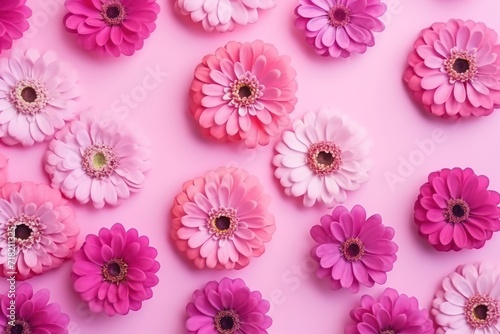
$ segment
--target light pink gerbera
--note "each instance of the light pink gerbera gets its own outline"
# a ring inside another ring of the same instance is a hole
[[[236,25],[243,25],[256,23],[258,19],[258,10],[270,9],[276,6],[276,0],[176,0],[176,7],[183,15],[190,15],[194,22],[201,22],[203,27],[207,31],[211,31],[215,29],[220,32],[232,31]]]
[[[118,205],[120,201],[129,197],[131,192],[137,192],[144,186],[145,180],[144,173],[150,169],[149,157],[150,153],[149,148],[138,142],[134,136],[123,129],[116,130],[115,126],[106,126],[86,113],[56,134],[55,138],[49,143],[49,147],[45,157],[45,170],[50,175],[53,187],[61,190],[66,197],[73,198],[83,204],[91,201],[95,208],[103,208],[105,204]]]
[[[277,49],[272,45],[258,40],[251,43],[230,42],[224,47],[217,50],[214,55],[208,55],[204,57],[202,63],[196,67],[194,80],[192,81],[190,95],[190,110],[205,134],[221,141],[244,141],[247,147],[252,148],[258,145],[267,145],[272,137],[280,134],[284,127],[289,124],[289,115],[293,110],[296,103],[295,93],[297,89],[296,74],[295,70],[290,67],[290,58],[286,56],[279,56]]]
[[[8,159],[4,156],[1,153],[0,155],[0,186],[1,186],[7,181],[8,177],[8,173],[7,169]]]
[[[26,0],[5,0],[0,2],[0,53],[5,50],[11,49],[14,40],[19,39],[23,36],[23,33],[29,29],[30,25],[27,19],[32,15],[31,9],[26,4]]]
[[[492,113],[494,109],[500,107],[500,46],[497,42],[497,33],[482,23],[452,19],[446,23],[435,23],[429,28],[422,30],[408,58],[408,66],[404,74],[404,78],[414,98],[423,105],[425,109],[435,115],[445,118],[455,119],[472,116],[485,116]]]
[[[77,244],[77,238],[81,230],[75,220],[75,213],[58,190],[53,189],[46,185],[40,185],[29,182],[21,183],[7,183],[0,188],[0,254],[1,276],[10,277],[13,272],[17,272],[16,280],[24,280],[59,267],[64,261],[72,256]],[[9,241],[15,243],[15,265],[8,261],[11,252],[9,248]]]
[[[25,146],[32,145],[36,142],[42,142],[52,137],[57,130],[62,128],[66,122],[72,120],[76,115],[76,100],[79,95],[78,83],[78,76],[72,67],[59,61],[55,53],[50,51],[43,54],[33,49],[29,49],[24,52],[12,52],[9,58],[0,58],[0,138],[5,144],[12,145],[20,143]]]
[[[63,20],[68,31],[78,35],[77,40],[81,47],[88,50],[97,50],[100,55],[112,55],[117,57],[121,55],[131,56],[138,50],[142,49],[144,42],[156,28],[156,21],[160,8],[155,0],[65,0],[65,6],[68,12]]]
[[[379,18],[386,12],[386,5],[378,0],[299,0],[299,6],[294,10],[298,17],[295,22],[296,27],[301,30],[305,31],[306,41],[314,47],[316,53],[323,56],[330,56],[334,58],[343,57],[348,57],[352,53],[362,53],[366,52],[367,48],[375,45],[373,32],[379,32],[384,30],[384,25]]]
[[[271,198],[264,193],[258,179],[242,169],[222,167],[214,171],[207,172],[204,177],[199,177],[184,183],[182,192],[176,197],[172,211],[172,222],[170,234],[179,250],[187,255],[188,259],[193,261],[194,265],[200,269],[207,267],[213,269],[240,269],[248,265],[251,257],[259,256],[264,253],[265,249],[264,243],[270,241],[275,229],[274,218],[267,210]]]
[[[159,262],[155,260],[158,251],[149,245],[149,239],[145,236],[139,236],[136,229],[125,230],[122,224],[114,224],[111,229],[101,228],[98,235],[89,234],[86,238],[84,245],[75,255],[72,276],[74,280],[74,288],[80,295],[83,300],[88,303],[90,310],[95,313],[103,312],[110,316],[118,314],[125,315],[131,310],[136,311],[142,307],[142,302],[152,298],[153,293],[151,288],[157,285],[159,281],[156,274],[160,267]]]

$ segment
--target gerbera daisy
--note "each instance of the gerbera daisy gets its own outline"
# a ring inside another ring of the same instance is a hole
[[[352,53],[364,53],[368,47],[374,46],[375,42],[373,32],[380,32],[384,30],[384,25],[379,18],[386,12],[386,5],[378,0],[299,0],[299,6],[294,10],[298,17],[295,22],[295,26],[299,29],[305,31],[306,41],[313,46],[317,54],[324,56],[330,56],[334,58],[343,57],[348,57]]]
[[[7,1],[0,1],[0,53],[5,50],[11,49],[14,40],[19,39],[23,36],[23,33],[29,29],[30,25],[27,19],[32,15],[31,9],[26,4],[26,0],[11,0]]]
[[[190,110],[205,134],[222,141],[244,141],[247,147],[252,148],[258,145],[267,145],[272,137],[280,134],[283,128],[289,124],[289,115],[293,110],[297,101],[295,94],[297,89],[296,72],[290,65],[291,59],[287,56],[279,56],[277,49],[272,45],[258,40],[251,43],[230,42],[224,47],[217,50],[214,55],[208,55],[204,57],[202,63],[196,67],[194,80],[192,81],[190,93]]]
[[[12,52],[9,58],[0,58],[0,139],[8,145],[12,145],[20,143],[25,146],[32,145],[36,142],[41,142],[52,137],[57,130],[62,128],[66,122],[75,117],[76,100],[79,95],[79,90],[77,86],[78,76],[73,68],[59,61],[55,53],[50,51],[42,54],[33,49],[29,49],[24,52]]]
[[[82,114],[79,119],[74,121],[64,129],[57,133],[55,138],[50,142],[46,157],[45,169],[51,178],[53,187],[61,190],[66,197],[73,198],[83,204],[91,201],[95,208],[103,208],[105,204],[116,205],[122,200],[128,198],[131,192],[138,192],[146,182],[144,173],[150,169],[149,157],[150,153],[149,148],[138,142],[134,136],[118,126],[105,126],[88,114]]]
[[[45,185],[40,185],[29,182],[21,183],[7,183],[0,188],[0,254],[1,276],[10,277],[12,272],[17,272],[16,280],[24,280],[59,267],[64,261],[72,256],[75,250],[80,229],[75,220],[75,212],[62,197],[60,192]],[[14,237],[16,250],[15,255],[15,270],[12,270],[9,260],[9,237]]]
[[[408,66],[404,74],[404,79],[416,100],[424,105],[425,109],[435,115],[445,118],[455,119],[472,116],[483,116],[491,114],[495,108],[500,107],[500,46],[497,42],[497,33],[482,23],[452,19],[446,23],[435,23],[429,28],[422,30],[408,58]]]
[[[414,219],[419,228],[420,235],[428,240],[435,249],[442,251],[481,248],[487,240],[491,239],[493,232],[500,230],[500,209],[498,205],[500,201],[500,194],[495,191],[488,190],[489,180],[485,175],[478,176],[469,168],[463,169],[457,168],[445,169],[429,174],[428,181],[420,189],[420,193],[414,206]]]
[[[0,303],[2,306],[0,313],[0,332],[3,334],[40,334],[44,333],[57,334],[69,334],[68,328],[70,321],[69,316],[61,311],[60,305],[54,303],[48,304],[50,293],[47,289],[42,289],[34,293],[32,286],[28,283],[23,283],[16,288],[15,299],[11,298],[8,293],[0,294]],[[13,323],[13,327],[11,323],[10,312],[9,308],[11,304],[11,301],[15,301],[15,312],[16,318]]]
[[[100,55],[112,55],[117,57],[121,55],[130,56],[143,47],[144,42],[156,28],[156,21],[160,8],[155,0],[65,0],[65,6],[68,12],[63,20],[68,31],[78,35],[77,40],[81,47],[88,50],[97,50]]]
[[[262,299],[261,293],[257,291],[252,291],[246,286],[244,281],[240,279],[223,278],[220,282],[212,281],[207,283],[203,290],[197,290],[193,293],[192,300],[187,306],[186,310],[189,318],[186,322],[186,327],[189,334],[240,334],[244,333],[263,334],[268,334],[267,329],[272,325],[272,319],[266,315],[270,308],[270,303],[266,300]]]
[[[310,112],[305,115],[303,120],[296,119],[293,123],[293,131],[285,131],[282,136],[282,141],[276,145],[277,154],[272,161],[277,168],[275,174],[284,188],[287,195],[297,197],[303,197],[303,204],[309,207],[319,202],[331,207],[336,203],[343,203],[346,198],[346,192],[358,189],[360,185],[368,180],[368,172],[371,167],[371,162],[367,157],[371,145],[367,139],[365,129],[360,127],[343,115],[338,114],[329,109],[322,109],[317,113]]]
[[[203,27],[207,31],[211,31],[215,29],[220,32],[232,31],[236,25],[243,25],[256,23],[258,19],[258,10],[266,9],[270,9],[276,6],[276,0],[236,0],[232,1],[228,0],[176,0],[176,7],[183,15],[190,15],[194,22],[201,22]]]
[[[8,160],[4,155],[0,154],[0,186],[4,184],[7,181],[8,177],[8,173],[7,168]]]
[[[357,205],[349,212],[344,206],[337,206],[333,211],[332,215],[326,215],[321,218],[321,224],[313,226],[310,233],[314,240],[319,243],[311,251],[311,256],[319,262],[317,273],[318,278],[330,278],[330,287],[334,290],[346,288],[353,292],[358,292],[361,285],[372,287],[375,283],[384,284],[387,278],[386,272],[391,271],[396,260],[398,247],[392,240],[394,233],[394,229],[383,225],[381,217],[377,214],[366,218],[366,212],[362,206]]]
[[[413,334],[434,334],[434,329],[427,310],[419,308],[418,301],[415,297],[410,297],[404,294],[399,294],[395,289],[387,288],[378,300],[368,295],[364,295],[361,299],[361,306],[350,311],[350,317],[356,323],[349,326],[345,329],[345,334],[372,334],[376,333],[385,334],[394,334],[398,333]]]
[[[90,310],[95,313],[104,312],[110,316],[117,314],[126,315],[130,310],[137,311],[142,307],[142,302],[152,298],[153,293],[151,288],[157,285],[159,281],[156,273],[160,267],[159,262],[155,260],[158,251],[149,245],[149,239],[145,236],[139,236],[136,229],[125,230],[122,224],[114,224],[111,229],[101,228],[98,235],[89,234],[80,250],[75,253],[72,274],[74,281],[74,288],[80,295],[83,300],[88,303]]]
[[[180,251],[186,253],[188,259],[192,260],[196,268],[235,269],[240,269],[248,265],[251,257],[260,256],[265,250],[264,243],[270,241],[275,229],[274,218],[267,210],[271,198],[263,193],[263,189],[256,177],[241,169],[220,167],[216,170],[207,172],[204,177],[199,177],[184,183],[182,192],[176,197],[172,211],[171,235]]]

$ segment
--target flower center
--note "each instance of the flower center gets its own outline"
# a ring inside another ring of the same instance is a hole
[[[25,321],[21,319],[16,319],[14,322],[14,326],[11,325],[10,322],[7,322],[6,326],[2,334],[31,334],[32,332],[30,328],[30,325]]]
[[[380,334],[397,334],[394,330],[390,329],[385,329],[387,330],[383,330],[378,333]]]
[[[11,102],[18,112],[25,114],[35,114],[44,109],[50,99],[48,91],[44,83],[37,79],[23,79],[18,82],[10,92],[9,95]]]
[[[102,7],[101,14],[104,20],[107,25],[118,25],[122,23],[126,17],[126,13],[125,9],[123,5],[120,0],[115,0],[103,5]]]
[[[248,71],[228,85],[230,86],[224,89],[225,94],[223,97],[224,100],[229,101],[228,104],[240,109],[240,116],[245,116],[247,111],[250,115],[255,116],[256,114],[256,110],[263,110],[263,105],[257,101],[263,94],[264,85],[260,85],[255,75]]]
[[[42,226],[40,223],[40,218],[31,216],[27,216],[24,214],[22,214],[17,217],[9,219],[6,224],[6,232],[14,228],[15,243],[19,248],[24,249],[31,248],[32,246],[40,241],[42,234]],[[5,236],[7,239],[8,237],[6,234]]]
[[[236,332],[240,327],[240,322],[238,314],[232,310],[223,310],[219,311],[215,318],[215,328],[218,334],[232,334]]]
[[[450,77],[452,83],[458,81],[465,82],[474,79],[478,71],[478,66],[475,52],[460,51],[452,48],[451,55],[444,63],[444,68]]]
[[[331,142],[320,142],[312,145],[309,149],[307,155],[307,161],[309,166],[313,171],[315,173],[319,175],[329,175],[335,172],[339,169],[341,161],[341,152],[337,145],[336,145]]]
[[[346,260],[351,261],[356,261],[358,260],[364,255],[365,251],[365,247],[361,240],[357,238],[350,238],[340,245],[340,250],[342,255]]]
[[[339,4],[333,7],[332,7],[328,14],[330,23],[332,26],[339,27],[347,25],[349,23],[351,15],[351,12],[346,6]]]
[[[459,223],[464,221],[468,219],[470,208],[468,204],[464,200],[460,199],[453,199],[449,200],[447,209],[444,214],[447,221],[451,223]]]
[[[15,238],[23,240],[25,240],[29,238],[33,232],[31,228],[23,223],[20,224],[15,227]]]
[[[127,278],[128,264],[122,259],[115,258],[109,261],[103,265],[102,270],[102,275],[104,280],[110,283],[115,283],[117,284],[123,281]]]
[[[477,296],[472,297],[466,302],[465,309],[466,320],[469,325],[474,328],[482,328],[489,327],[495,325],[500,317],[498,302],[492,298],[487,296],[475,295]]]
[[[82,159],[82,167],[87,174],[92,177],[98,179],[102,179],[110,176],[114,172],[118,165],[118,159],[112,148],[110,146],[101,144],[95,144],[85,150]]]
[[[227,238],[232,236],[237,229],[239,220],[237,216],[237,211],[232,208],[222,208],[216,209],[212,208],[209,213],[209,216],[207,220],[207,226],[211,234],[219,238]]]

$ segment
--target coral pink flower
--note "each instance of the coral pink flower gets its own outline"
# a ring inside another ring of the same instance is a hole
[[[384,334],[394,334],[398,333],[413,334],[434,334],[434,329],[427,310],[419,308],[418,301],[415,297],[410,297],[404,294],[399,295],[396,290],[387,288],[378,300],[368,295],[364,295],[361,299],[361,306],[352,310],[350,315],[355,324],[348,326],[345,331],[345,334],[373,334],[377,333]]]
[[[63,20],[68,31],[77,35],[78,44],[85,49],[98,51],[100,55],[112,55],[117,57],[121,55],[130,56],[143,47],[144,42],[156,28],[156,21],[160,8],[155,0],[65,0],[65,6],[68,12]]]
[[[2,306],[0,313],[0,332],[3,334],[48,334],[69,334],[68,328],[70,321],[69,316],[61,311],[60,305],[54,303],[48,304],[50,293],[46,288],[34,293],[32,286],[28,283],[23,283],[16,288],[15,299],[12,299],[8,293],[0,294],[0,303]],[[11,323],[9,308],[11,301],[15,301],[15,310],[16,318],[13,323],[14,327]]]
[[[436,23],[421,32],[408,59],[408,66],[404,74],[404,78],[414,98],[423,105],[426,110],[435,115],[445,118],[455,119],[472,116],[483,116],[491,114],[495,108],[500,107],[500,46],[497,42],[497,33],[482,23],[452,19],[446,23]]]
[[[21,183],[7,183],[0,188],[0,254],[1,276],[10,277],[13,271],[17,272],[16,280],[24,280],[59,267],[64,261],[72,256],[75,250],[80,229],[75,220],[75,214],[73,210],[62,197],[60,192],[45,185],[40,185],[29,182]],[[11,268],[8,261],[9,245],[9,237],[15,237],[16,260],[15,271]]]
[[[283,128],[289,124],[289,115],[293,110],[296,102],[295,93],[297,89],[296,74],[295,70],[290,67],[290,58],[286,56],[280,56],[274,46],[258,40],[251,43],[230,42],[224,47],[218,49],[214,55],[208,55],[204,57],[202,63],[196,67],[194,80],[192,81],[190,95],[190,110],[205,134],[222,141],[244,141],[247,147],[253,148],[257,145],[267,145],[272,137],[280,134]]]
[[[489,180],[486,176],[478,176],[469,168],[463,169],[457,168],[445,169],[429,174],[428,181],[420,189],[420,193],[414,206],[414,219],[419,228],[419,232],[435,249],[442,251],[481,248],[487,240],[491,239],[493,232],[500,230],[500,195],[497,191],[488,190]]]
[[[114,224],[111,229],[101,228],[98,235],[89,234],[86,238],[85,242],[81,249],[75,254],[72,275],[74,282],[74,288],[80,295],[83,300],[87,302],[91,311],[95,313],[104,312],[110,316],[117,314],[126,315],[130,310],[137,311],[142,307],[142,302],[153,297],[153,293],[151,288],[157,285],[159,281],[156,273],[161,266],[155,259],[157,255],[157,250],[149,245],[149,239],[145,236],[139,236],[136,229],[125,230],[122,224]]]
[[[180,251],[186,253],[188,259],[193,261],[196,268],[239,269],[248,265],[251,257],[259,256],[264,253],[265,248],[264,243],[270,241],[275,229],[274,218],[267,210],[271,198],[264,193],[258,179],[242,169],[222,167],[214,171],[207,172],[204,177],[199,177],[184,183],[182,192],[176,197],[172,211],[171,235]]]
[[[7,169],[8,159],[4,156],[1,153],[0,155],[0,186],[1,186],[7,181],[8,177],[8,173]]]
[[[375,45],[373,31],[379,32],[384,30],[384,26],[378,17],[382,16],[386,10],[386,5],[378,0],[299,0],[299,4],[295,11],[298,17],[295,22],[296,27],[301,30],[305,31],[306,41],[313,46],[317,54],[324,56],[330,56],[334,58],[343,57],[348,57],[352,53],[363,53],[370,47]]]
[[[207,283],[203,290],[196,290],[193,294],[192,301],[187,305],[186,310],[189,318],[186,322],[186,327],[189,334],[241,334],[245,333],[260,334],[268,334],[267,330],[272,324],[272,319],[266,315],[270,308],[270,303],[262,298],[261,292],[255,291],[250,291],[243,280],[239,279],[234,280],[226,277],[219,282],[213,281]]]
[[[32,13],[31,9],[26,6],[26,0],[9,0],[0,2],[0,53],[5,50],[11,49],[14,40],[22,38],[24,32],[28,30],[30,26],[27,18],[31,17]]]
[[[60,189],[67,198],[74,198],[82,204],[91,201],[95,208],[103,208],[105,204],[118,205],[120,201],[128,198],[131,192],[138,192],[146,182],[144,173],[150,169],[149,157],[150,153],[149,148],[138,142],[134,136],[125,130],[113,125],[105,125],[85,112],[77,119],[64,129],[57,133],[55,138],[50,142],[46,157],[45,171],[50,175],[53,187]]]
[[[256,23],[258,19],[258,10],[266,9],[270,9],[276,6],[276,0],[187,0],[176,0],[176,9],[185,15],[190,15],[194,22],[201,22],[203,27],[207,31],[211,31],[215,29],[220,32],[232,31],[236,25],[243,25]]]
[[[392,241],[394,230],[383,225],[381,218],[378,214],[366,218],[366,212],[362,206],[357,205],[349,212],[344,206],[337,206],[333,211],[332,215],[326,215],[321,218],[321,224],[313,226],[310,233],[314,240],[319,243],[311,251],[311,256],[320,263],[317,273],[318,278],[330,278],[330,287],[334,290],[346,288],[353,292],[358,292],[361,285],[372,287],[375,283],[384,284],[387,278],[386,272],[391,271],[396,260],[396,253],[398,246]]]

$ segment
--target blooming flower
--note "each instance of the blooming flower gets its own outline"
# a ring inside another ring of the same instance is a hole
[[[368,47],[374,46],[375,42],[373,32],[379,32],[384,30],[384,26],[379,17],[385,13],[386,9],[386,5],[378,0],[299,0],[299,4],[295,11],[298,17],[295,22],[295,26],[299,29],[305,31],[306,41],[314,47],[316,53],[323,56],[330,56],[334,58],[343,57],[348,57],[352,53],[364,53]]]
[[[186,327],[189,334],[201,334],[205,333],[218,334],[238,334],[243,333],[268,334],[267,329],[272,325],[272,319],[266,315],[270,308],[270,303],[262,298],[261,292],[255,291],[251,291],[241,279],[235,279],[223,278],[220,282],[212,281],[207,283],[203,290],[196,290],[193,294],[192,301],[187,305],[186,310],[189,318],[186,322]]]
[[[79,94],[79,90],[77,86],[78,77],[74,69],[68,65],[59,62],[55,53],[50,51],[42,54],[33,49],[28,49],[24,53],[13,52],[9,58],[0,58],[0,139],[8,145],[12,145],[20,143],[25,146],[29,146],[37,142],[41,142],[53,136],[56,130],[61,129],[67,122],[75,117],[76,100]]]
[[[399,294],[395,289],[387,288],[378,300],[368,295],[364,295],[361,299],[361,306],[352,310],[350,315],[355,324],[348,326],[345,331],[345,334],[371,334],[375,333],[386,334],[394,334],[398,333],[413,334],[434,334],[433,324],[429,317],[427,310],[419,308],[418,301],[415,297],[410,297],[404,294]]]
[[[394,230],[383,225],[381,218],[378,214],[366,218],[366,212],[362,206],[357,205],[349,212],[344,206],[337,206],[333,211],[332,215],[326,215],[321,218],[321,224],[313,226],[310,233],[313,238],[318,244],[311,251],[311,256],[319,262],[317,273],[318,278],[330,278],[330,287],[334,290],[346,288],[353,292],[358,292],[361,285],[372,287],[375,283],[384,284],[387,278],[386,272],[392,270],[393,264],[396,260],[396,253],[398,246],[392,241]]]
[[[190,15],[194,22],[201,22],[203,27],[207,31],[211,31],[215,29],[220,32],[232,31],[236,25],[242,25],[251,24],[258,21],[258,9],[270,9],[276,6],[276,0],[236,0],[232,1],[228,0],[176,0],[176,7],[183,15]]]
[[[420,235],[428,240],[435,249],[442,251],[481,248],[487,240],[491,239],[493,232],[500,230],[500,209],[498,205],[500,201],[500,194],[495,191],[487,190],[490,180],[485,176],[478,176],[469,168],[463,169],[457,168],[445,169],[429,174],[428,181],[420,189],[420,193],[414,206],[414,219],[419,228]]]
[[[81,249],[75,254],[72,275],[74,282],[74,288],[88,305],[91,311],[95,313],[104,312],[110,316],[117,314],[125,315],[131,310],[136,311],[140,309],[143,301],[152,298],[153,293],[151,288],[157,285],[159,280],[156,274],[160,267],[159,262],[155,260],[158,251],[149,245],[149,239],[145,236],[139,236],[136,229],[125,230],[122,224],[114,224],[111,229],[101,228],[98,235],[88,235]]]
[[[240,269],[248,265],[251,257],[260,256],[265,250],[264,243],[270,241],[275,229],[274,218],[267,210],[271,198],[264,193],[258,179],[242,169],[221,167],[214,171],[207,172],[204,177],[199,177],[184,183],[182,192],[176,197],[172,211],[172,218],[171,235],[180,251],[186,253],[187,258],[192,261],[197,268],[226,269]]]
[[[0,26],[2,27],[0,30],[0,53],[5,50],[11,49],[14,40],[19,39],[23,36],[23,33],[29,29],[29,23],[27,19],[32,15],[31,9],[26,4],[26,0],[12,0],[8,1],[2,1],[0,4]]]
[[[34,293],[32,286],[28,283],[23,283],[16,288],[15,299],[11,299],[10,293],[0,294],[0,303],[2,306],[0,313],[0,332],[7,334],[27,334],[31,333],[36,334],[48,333],[53,334],[69,334],[68,327],[70,320],[67,314],[62,313],[60,306],[54,303],[48,304],[50,293],[46,288]],[[10,302],[15,300],[15,310],[16,318],[13,323],[13,327],[11,323],[10,312],[8,309]]]
[[[8,160],[4,155],[0,154],[0,186],[1,186],[7,181],[8,175],[7,168]]]
[[[482,23],[452,19],[446,23],[436,23],[421,32],[408,59],[408,66],[404,74],[404,78],[414,98],[423,105],[426,110],[435,115],[445,118],[455,119],[472,116],[483,116],[491,114],[495,108],[500,107],[500,46],[497,42],[497,33]]]
[[[156,28],[156,21],[160,8],[155,0],[65,0],[65,6],[68,12],[63,20],[68,31],[78,35],[77,40],[81,47],[87,50],[96,50],[101,55],[112,55],[117,57],[121,55],[130,56],[143,47],[144,42]]]
[[[335,202],[342,203],[346,200],[346,192],[358,189],[360,185],[368,180],[368,172],[371,167],[371,161],[366,158],[369,152],[370,144],[366,137],[366,131],[344,116],[325,108],[316,113],[310,112],[305,115],[303,120],[294,120],[293,125],[293,131],[285,131],[282,136],[282,141],[276,145],[277,155],[273,158],[273,163],[276,167],[275,175],[285,189],[285,193],[290,196],[298,197],[302,196],[304,205],[310,207],[318,201],[328,206],[333,206]]]
[[[64,195],[69,198],[76,198],[80,203],[84,204],[91,201],[95,208],[102,208],[105,204],[118,205],[120,201],[129,197],[131,192],[137,192],[143,187],[145,180],[145,172],[150,169],[149,158],[150,153],[149,148],[137,142],[134,136],[125,130],[110,125],[105,126],[88,114],[82,114],[79,119],[72,122],[69,126],[57,133],[55,138],[50,142],[45,161],[46,161],[45,170],[50,175],[53,187],[61,190]]]
[[[7,183],[0,188],[0,255],[1,275],[7,277],[11,276],[10,272],[15,271],[17,280],[24,280],[59,267],[64,261],[72,256],[75,250],[80,229],[76,223],[74,211],[62,197],[60,192],[45,185],[40,185],[29,182],[21,183]],[[11,269],[9,263],[9,237],[15,237],[16,254],[15,259],[15,270]]]
[[[272,137],[278,135],[289,122],[288,114],[292,112],[297,101],[295,94],[297,87],[295,70],[290,67],[290,58],[286,56],[280,56],[274,46],[258,40],[251,43],[230,42],[224,47],[218,49],[214,55],[206,55],[196,69],[190,92],[190,110],[204,133],[218,140],[225,141],[236,141],[243,140],[247,147],[253,148],[257,145],[267,145]]]

